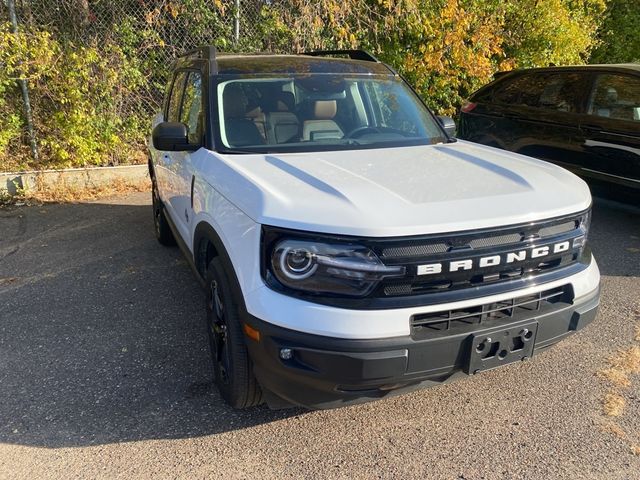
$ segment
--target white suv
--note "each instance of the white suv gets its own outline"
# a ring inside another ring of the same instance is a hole
[[[154,122],[150,163],[156,236],[162,244],[179,243],[207,292],[206,308],[215,380],[226,402],[239,409],[265,401],[274,408],[292,404],[315,408],[327,408],[379,398],[529,358],[594,320],[599,300],[599,270],[587,244],[591,199],[586,183],[559,167],[523,156],[454,139],[451,120],[435,117],[396,72],[363,51],[314,52],[302,55],[217,55],[214,47],[202,47],[180,57],[174,66],[163,111]]]

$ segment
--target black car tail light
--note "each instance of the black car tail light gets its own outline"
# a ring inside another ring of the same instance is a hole
[[[477,103],[466,101],[461,107],[461,112],[466,113],[468,113],[472,111],[477,105]]]

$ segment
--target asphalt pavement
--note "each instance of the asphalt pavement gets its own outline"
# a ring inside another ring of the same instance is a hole
[[[613,352],[640,344],[633,338],[640,321],[640,213],[596,201],[590,240],[603,274],[601,308],[597,318],[588,328],[526,362],[472,376],[458,382],[381,401],[336,410],[311,412],[298,409],[272,411],[264,406],[237,412],[226,406],[213,386],[204,320],[204,296],[178,248],[162,248],[153,237],[149,194],[140,193],[95,203],[13,207],[0,210],[0,478],[382,478],[487,479],[640,479],[640,457],[631,450],[640,444],[640,375],[632,376],[632,385],[619,390],[627,404],[621,417],[605,417],[601,401],[611,387],[597,375]]]

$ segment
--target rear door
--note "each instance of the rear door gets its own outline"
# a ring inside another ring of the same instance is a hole
[[[617,73],[600,73],[595,76],[586,114],[582,117],[581,128],[584,132],[582,174],[591,178],[640,190],[640,75]]]

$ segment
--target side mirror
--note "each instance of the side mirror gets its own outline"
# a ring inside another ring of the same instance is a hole
[[[185,124],[177,122],[162,122],[153,129],[152,138],[154,148],[161,151],[187,151],[198,149],[201,145],[189,144],[188,139],[188,131]]]
[[[454,137],[456,133],[456,125],[454,121],[451,117],[445,116],[438,116],[437,118],[447,134],[452,137]]]

